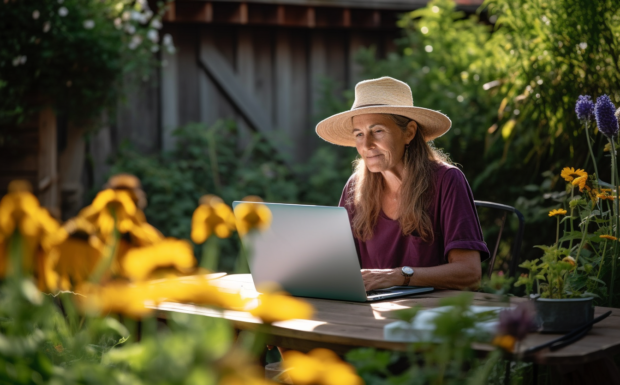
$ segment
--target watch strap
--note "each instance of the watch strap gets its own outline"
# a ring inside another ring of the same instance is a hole
[[[403,286],[409,286],[409,281],[410,283],[411,276],[409,276],[405,275],[404,277],[404,281]]]

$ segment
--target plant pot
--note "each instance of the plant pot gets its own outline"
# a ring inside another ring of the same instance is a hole
[[[537,323],[539,327],[539,331],[545,333],[561,333],[568,332],[583,325],[592,320],[594,315],[593,298],[589,297],[587,298],[557,299],[539,298],[534,301],[537,313]]]

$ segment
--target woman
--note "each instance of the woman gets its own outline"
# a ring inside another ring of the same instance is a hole
[[[413,106],[412,94],[408,85],[393,78],[385,77],[358,83],[355,90],[355,101],[351,110],[335,115],[320,122],[316,128],[317,134],[330,143],[346,146],[355,146],[360,156],[356,163],[355,171],[345,186],[339,205],[347,209],[362,269],[362,274],[367,291],[396,285],[429,286],[440,288],[465,290],[478,288],[481,276],[481,261],[490,254],[483,239],[471,191],[462,171],[448,163],[445,157],[428,143],[448,131],[452,125],[449,118],[436,111]]]

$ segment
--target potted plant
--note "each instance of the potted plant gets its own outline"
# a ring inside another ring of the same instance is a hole
[[[607,301],[609,305],[613,304],[613,297],[616,263],[620,249],[618,242],[620,227],[618,223],[618,179],[615,149],[618,132],[618,121],[615,115],[615,107],[607,95],[602,95],[594,104],[589,96],[580,96],[576,105],[577,116],[585,126],[586,136],[595,171],[595,175],[589,175],[585,170],[568,167],[563,169],[560,176],[566,181],[566,192],[560,201],[564,207],[551,210],[548,217],[556,217],[556,243],[551,246],[536,246],[544,252],[540,259],[525,262],[519,266],[529,271],[517,280],[514,286],[525,286],[526,292],[535,302],[539,327],[542,332],[567,332],[588,322],[593,319],[593,301]],[[589,134],[589,128],[595,117],[598,130],[608,138],[612,163],[611,184],[604,183],[598,177],[598,172]],[[560,239],[560,226],[563,225],[563,235]]]

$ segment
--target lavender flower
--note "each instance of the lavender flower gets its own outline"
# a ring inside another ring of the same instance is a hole
[[[594,116],[594,104],[589,95],[580,95],[576,103],[575,107],[575,111],[579,120],[583,122],[587,122],[591,121]]]
[[[595,107],[595,115],[598,128],[605,136],[611,138],[617,135],[619,130],[618,121],[615,115],[615,107],[608,95],[602,95],[597,100]]]

